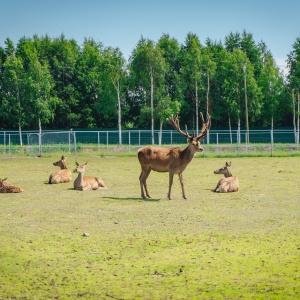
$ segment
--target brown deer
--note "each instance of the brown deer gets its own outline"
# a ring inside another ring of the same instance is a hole
[[[76,167],[74,171],[74,173],[78,173],[78,175],[74,182],[74,189],[83,191],[88,190],[94,190],[106,188],[106,186],[104,182],[101,178],[97,177],[88,176],[84,176],[86,169],[87,161],[85,164],[81,165],[80,166],[78,162],[76,162]]]
[[[221,179],[220,179],[215,189],[214,188],[214,192],[219,192],[224,193],[231,192],[235,192],[239,191],[239,182],[238,177],[232,175],[229,169],[230,166],[231,168],[231,162],[226,162],[224,167],[220,169],[214,171],[214,174],[222,174],[226,177]]]
[[[61,159],[56,162],[53,163],[54,166],[56,166],[60,167],[60,170],[54,172],[49,176],[49,180],[48,183],[50,184],[54,184],[70,182],[72,178],[72,174],[70,170],[67,168],[66,163],[67,158],[64,156],[62,156]]]
[[[25,191],[21,188],[16,186],[14,186],[11,184],[7,182],[7,178],[3,178],[5,179],[0,179],[0,193],[18,193],[23,192]]]
[[[205,123],[202,113],[200,113],[203,123],[202,128],[199,134],[195,136],[188,133],[187,128],[183,132],[180,128],[178,116],[169,118],[170,124],[183,136],[187,138],[187,146],[184,150],[178,147],[166,148],[154,146],[147,146],[138,150],[138,157],[142,170],[139,178],[141,191],[141,197],[145,199],[146,197],[150,198],[147,188],[146,181],[151,171],[151,170],[159,172],[169,172],[169,182],[168,199],[171,200],[171,189],[173,182],[173,178],[174,174],[178,174],[181,186],[183,199],[186,199],[184,188],[183,177],[182,173],[193,158],[195,153],[203,151],[203,148],[200,143],[200,140],[206,136],[211,124],[210,115],[207,116],[207,120]]]

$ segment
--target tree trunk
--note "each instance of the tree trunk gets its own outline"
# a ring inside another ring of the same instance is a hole
[[[116,87],[117,94],[118,106],[118,123],[119,139],[119,143],[121,146],[122,142],[122,134],[121,117],[121,107],[120,90],[120,83],[118,79]]]
[[[39,147],[39,156],[41,156],[42,152],[42,129],[41,124],[41,120],[39,117],[38,121],[39,125],[39,133],[38,137]]]
[[[231,121],[230,114],[228,114],[228,122],[229,128],[230,140],[231,145],[232,143],[232,134]]]
[[[163,144],[162,143],[162,131],[163,125],[163,121],[161,118],[160,122],[160,126],[159,141],[159,145]]]
[[[209,72],[207,72],[207,87],[206,102],[206,116],[208,116],[209,112],[209,101],[210,85],[210,81]],[[209,144],[210,140],[210,138],[209,129],[207,132],[207,144]]]
[[[154,85],[153,73],[152,68],[150,72],[151,89],[151,96],[150,94],[151,100],[151,130],[152,144],[156,143],[155,142],[154,131],[154,105],[153,101]]]
[[[246,144],[250,143],[249,142],[249,128],[248,111],[248,104],[247,91],[247,87],[246,70],[246,65],[244,65],[244,84],[245,100],[245,110],[246,126]]]
[[[299,145],[299,124],[300,126],[299,122],[299,120],[300,114],[299,116],[300,112],[300,93],[298,90],[298,96],[297,101],[298,99],[297,104],[297,142]]]
[[[196,132],[197,136],[199,132],[199,110],[198,106],[199,108],[198,95],[198,87],[197,80],[195,80],[195,105],[196,113],[195,111],[196,123]]]
[[[293,122],[294,134],[294,138],[296,144],[297,142],[297,136],[296,121],[296,110],[295,106],[296,108],[295,99],[294,90],[292,90],[292,94],[293,106]]]
[[[22,147],[23,146],[22,133],[21,122],[19,119],[19,134],[20,146]]]

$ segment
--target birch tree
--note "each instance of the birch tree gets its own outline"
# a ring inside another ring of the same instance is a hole
[[[165,63],[162,55],[160,50],[153,41],[142,38],[138,43],[130,59],[130,70],[135,73],[135,78],[139,77],[139,81],[138,84],[141,84],[145,90],[150,90],[150,98],[151,120],[151,140],[153,145],[155,143],[154,130],[154,106],[155,88],[157,88],[162,84],[165,67]]]
[[[194,110],[195,116],[195,124],[196,132],[198,135],[199,129],[199,92],[201,81],[201,47],[200,42],[198,38],[195,34],[189,33],[186,38],[185,43],[182,49],[182,56],[181,60],[182,64],[182,71],[183,79],[185,87],[185,94],[187,98],[194,99],[195,106]]]
[[[108,48],[103,52],[104,58],[104,67],[106,74],[108,78],[112,83],[116,93],[117,99],[118,121],[119,144],[122,144],[122,113],[121,96],[122,84],[123,84],[126,72],[125,71],[125,60],[121,52],[118,48],[114,49],[112,48]]]

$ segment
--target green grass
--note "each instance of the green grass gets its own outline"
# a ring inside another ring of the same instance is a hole
[[[75,159],[81,162],[88,161],[88,175],[100,175],[108,185],[109,190],[81,192],[72,190],[72,184],[51,185],[45,184],[49,174],[54,168],[51,164],[58,156],[51,156],[39,158],[19,156],[8,158],[0,156],[1,168],[0,177],[8,177],[10,181],[25,188],[25,192],[21,194],[0,194],[0,299],[224,299],[300,299],[300,228],[299,224],[300,192],[300,176],[299,171],[300,157],[272,158],[232,158],[232,173],[239,176],[241,189],[239,193],[219,194],[211,192],[220,177],[213,174],[213,170],[224,165],[224,159],[195,157],[184,173],[185,184],[188,200],[182,200],[178,179],[174,181],[172,201],[166,200],[168,177],[167,173],[151,173],[148,180],[148,187],[153,199],[148,201],[141,200],[138,179],[140,168],[136,157],[99,156],[95,153],[69,156],[69,165],[73,167]],[[83,232],[89,233],[89,237],[82,237]]]

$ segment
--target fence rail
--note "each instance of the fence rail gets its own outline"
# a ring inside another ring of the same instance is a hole
[[[0,152],[11,152],[17,150],[22,143],[22,149],[29,153],[44,152],[62,150],[72,152],[92,148],[99,149],[115,147],[119,144],[119,132],[116,130],[95,130],[91,131],[77,130],[71,130],[57,131],[45,130],[41,134],[37,131],[23,131],[21,135],[16,131],[0,131]],[[256,144],[255,148],[268,149],[267,151],[271,151],[280,144],[285,144],[287,149],[292,149],[299,150],[299,133],[289,129],[285,130],[253,130],[249,131],[249,143],[246,148],[241,146],[246,144],[246,130],[232,130],[231,132],[227,130],[211,130],[202,143],[214,146],[219,149],[241,149],[238,151],[248,150]],[[151,134],[151,130],[122,130],[122,147],[117,147],[120,149],[130,150],[135,147],[152,143]],[[163,130],[162,132],[155,130],[154,135],[156,144],[175,145],[182,144],[186,144],[186,139],[174,130]],[[259,147],[259,145],[264,145],[264,147]],[[285,147],[281,146],[282,150]]]

